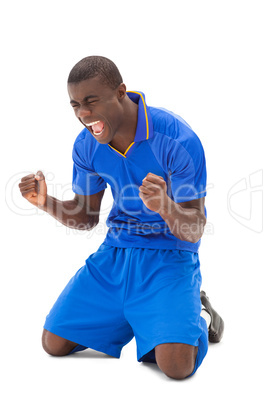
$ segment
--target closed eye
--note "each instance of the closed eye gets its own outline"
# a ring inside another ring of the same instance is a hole
[[[83,104],[87,105],[93,105],[98,101],[93,100],[95,101],[88,101]],[[81,106],[80,105],[75,103],[71,103],[71,106],[74,108]]]

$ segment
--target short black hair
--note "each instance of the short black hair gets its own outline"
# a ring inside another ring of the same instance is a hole
[[[68,79],[68,83],[78,83],[85,80],[99,76],[101,77],[102,83],[107,85],[113,89],[116,89],[123,81],[122,77],[116,65],[109,59],[105,57],[101,56],[88,56],[79,61],[71,70]]]

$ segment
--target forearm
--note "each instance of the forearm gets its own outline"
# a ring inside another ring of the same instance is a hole
[[[57,220],[64,225],[74,229],[83,230],[89,230],[98,224],[98,214],[92,212],[91,214],[85,212],[81,205],[75,200],[62,201],[48,195],[46,200],[46,204],[40,208],[49,214]]]
[[[195,243],[201,238],[203,234],[206,221],[205,215],[195,208],[183,208],[168,197],[167,203],[163,209],[160,213],[161,216],[167,224],[172,234],[181,240],[190,242]]]

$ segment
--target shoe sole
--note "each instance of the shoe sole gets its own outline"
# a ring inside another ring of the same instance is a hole
[[[216,335],[209,335],[209,342],[212,343],[219,343],[221,340],[223,336],[224,330],[224,322],[222,318],[220,317],[219,329],[219,333]]]
[[[209,311],[210,310],[211,312],[218,321],[217,325],[218,329],[218,333],[214,335],[213,333],[211,334],[209,334],[209,342],[212,343],[219,343],[221,340],[223,336],[224,328],[224,322],[220,315],[215,311],[211,305],[211,304],[208,297],[204,291],[201,291],[200,293],[200,297],[202,305]]]

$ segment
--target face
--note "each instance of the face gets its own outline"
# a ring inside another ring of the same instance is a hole
[[[80,82],[81,83],[72,83],[68,84],[68,91],[70,98],[70,103],[74,110],[76,116],[89,131],[98,142],[104,144],[111,142],[116,133],[119,131],[124,119],[124,115],[122,102],[126,93],[126,89],[124,84],[120,84],[118,88],[114,90],[107,86],[101,83],[101,79],[97,76]]]

